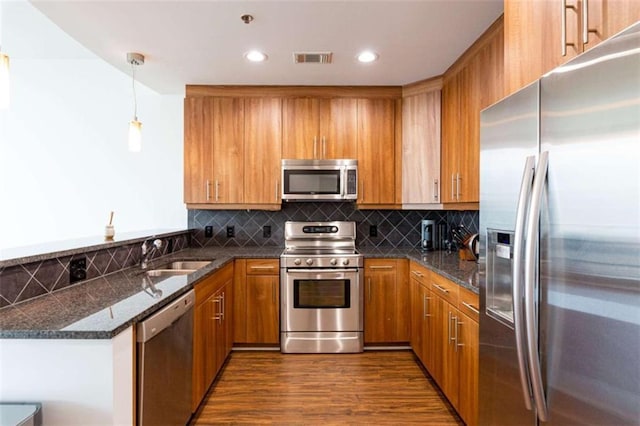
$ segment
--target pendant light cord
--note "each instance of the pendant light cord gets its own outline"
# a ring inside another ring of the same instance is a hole
[[[134,61],[131,61],[132,73],[132,87],[133,91],[134,107],[134,120],[138,121],[137,120],[137,102],[135,84],[135,68]]]

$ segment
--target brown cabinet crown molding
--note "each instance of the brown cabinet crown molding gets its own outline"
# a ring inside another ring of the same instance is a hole
[[[320,98],[343,97],[376,98],[400,98],[402,95],[402,86],[277,86],[255,85],[186,85],[185,97],[280,97],[284,98],[291,97],[309,97]]]

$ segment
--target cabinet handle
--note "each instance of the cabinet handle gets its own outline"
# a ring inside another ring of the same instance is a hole
[[[315,159],[319,158],[317,156],[317,136],[314,136],[313,143],[313,158]]]
[[[455,178],[455,174],[452,174],[451,177],[451,199],[452,201],[455,200],[455,189],[456,185]]]
[[[457,317],[453,317],[455,318],[455,352],[459,351],[458,350],[458,347],[464,346],[464,344],[463,343],[459,343],[459,337],[458,330],[459,326],[463,324],[463,322],[458,320],[458,318]]]
[[[324,135],[322,138],[322,157],[323,159],[326,158],[326,138]]]
[[[221,305],[220,303],[221,309],[221,320],[225,321],[225,293],[223,292],[221,296]]]
[[[434,179],[434,201],[438,201],[439,195],[439,190],[438,179]]]
[[[423,274],[419,272],[414,270],[415,271],[411,271],[411,273],[418,277],[423,277]]]
[[[371,278],[368,278],[368,303],[371,303]]]
[[[273,285],[272,286],[272,301],[275,305],[276,301],[276,287],[277,283]]]
[[[368,267],[373,270],[391,269],[395,266],[391,265],[385,265],[377,266],[373,265]]]
[[[561,30],[561,42],[562,44],[561,49],[561,53],[563,57],[567,55],[567,46],[575,46],[575,43],[567,43],[567,18],[566,13],[567,9],[571,9],[575,10],[576,9],[574,5],[568,6],[567,4],[567,0],[562,0],[561,5],[562,9]]]
[[[465,302],[462,302],[463,305],[474,312],[474,313],[479,314],[479,310],[475,307],[474,306],[469,304]]]
[[[589,33],[596,33],[597,35],[597,29],[592,29],[588,27],[589,23],[588,20],[589,10],[588,6],[589,0],[583,0],[582,5],[583,3],[583,44],[588,44],[589,40]]]
[[[449,292],[449,290],[445,288],[440,286],[440,285],[433,283],[432,283],[434,287],[435,287],[442,292],[446,294],[450,293]]]
[[[365,200],[364,183],[364,181],[362,181],[361,186],[361,202],[364,202]]]
[[[206,182],[206,199],[207,201],[210,200],[210,180],[207,179]]]
[[[456,201],[459,201],[461,193],[460,192],[460,184],[461,178],[459,173],[457,173],[456,176]]]
[[[219,308],[221,302],[221,298],[219,297],[215,297],[212,301],[212,303],[217,304],[219,305],[217,306],[215,316],[210,319],[214,320],[219,321],[221,320],[221,316],[222,314],[220,309]]]
[[[215,186],[214,190],[215,196],[215,201],[217,202],[219,199],[219,183],[217,179],[215,181]]]
[[[450,311],[448,313],[448,345],[452,344],[451,343],[451,321],[452,315]]]
[[[276,268],[273,266],[251,266],[250,269],[253,270],[272,270]]]
[[[428,298],[425,294],[424,299],[423,306],[424,318],[431,317],[431,315],[429,312],[429,302],[431,299],[429,296]]]

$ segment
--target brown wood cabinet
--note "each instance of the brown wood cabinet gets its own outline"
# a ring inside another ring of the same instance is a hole
[[[236,270],[234,284],[235,297],[234,312],[235,321],[234,328],[234,342],[244,344],[275,345],[279,344],[279,259],[238,259],[236,263]]]
[[[200,97],[202,98],[185,98],[185,121],[184,158],[185,160],[184,199],[186,203],[236,204],[244,201],[243,185],[244,177],[244,125],[243,100],[238,98]]]
[[[233,292],[233,264],[230,264],[195,285],[196,299],[194,311],[193,360],[193,376],[192,411],[196,411],[202,399],[224,363],[231,350]]]
[[[357,100],[353,98],[304,98],[288,98],[284,100],[283,111],[283,147],[282,158],[291,159],[346,159],[357,158]]]
[[[281,167],[282,133],[282,98],[247,98],[245,102],[245,178],[244,183],[245,203],[251,204],[278,205],[281,201],[280,175]]]
[[[487,30],[445,73],[442,94],[442,127],[441,172],[442,190],[441,199],[443,203],[456,204],[466,208],[478,208],[479,194],[480,111],[503,97],[503,44],[504,32],[502,16],[492,24]]]
[[[402,105],[402,208],[427,208],[431,205],[440,203],[441,186],[440,182],[441,110],[441,100],[442,78],[436,78],[404,87]]]
[[[225,209],[238,208],[258,208],[268,210],[280,209],[281,111],[281,98],[250,98],[215,96],[189,96],[185,99],[184,178],[184,200],[189,208]]]
[[[396,115],[394,99],[358,99],[358,155],[359,191],[357,205],[362,206],[370,205],[377,206],[387,205],[392,207],[396,202],[396,178],[395,131]]]
[[[441,327],[438,319],[441,315],[442,305],[438,304],[431,291],[429,278],[432,272],[412,261],[410,265],[411,285],[412,292],[410,309],[412,314],[411,345],[414,351],[425,367],[436,381],[440,381],[442,376],[442,362]]]
[[[541,77],[545,73],[612,36],[626,27],[640,20],[640,2],[636,0],[566,0],[566,9],[562,10],[562,0],[505,0],[504,5],[505,33],[505,68],[507,79],[507,93],[512,93]],[[566,31],[563,35],[563,18],[566,22]],[[584,27],[585,17],[587,22]]]
[[[478,362],[479,358],[478,295],[459,286],[446,278],[411,261],[410,270],[412,285],[411,308],[412,316],[411,343],[414,351],[467,425],[476,425],[478,412]]]
[[[395,343],[408,342],[410,338],[410,324],[408,270],[408,261],[403,259],[365,259],[364,272],[365,287],[364,292],[364,336],[365,344],[380,343]]]

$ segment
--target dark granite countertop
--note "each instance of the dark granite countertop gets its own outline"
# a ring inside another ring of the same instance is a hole
[[[188,249],[157,259],[149,265],[149,269],[175,259],[213,260],[211,264],[188,275],[152,279],[157,289],[162,291],[161,297],[153,297],[151,291],[143,288],[144,276],[140,268],[132,268],[100,277],[30,301],[0,310],[0,338],[29,339],[110,339],[132,325],[140,321],[194,287],[197,282],[212,272],[219,269],[235,258],[278,258],[282,251],[282,247],[256,247],[234,248],[207,247]],[[459,260],[456,253],[434,252],[424,253],[414,249],[362,249],[364,257],[398,257],[413,260],[447,277],[460,285],[477,293],[477,263]]]

